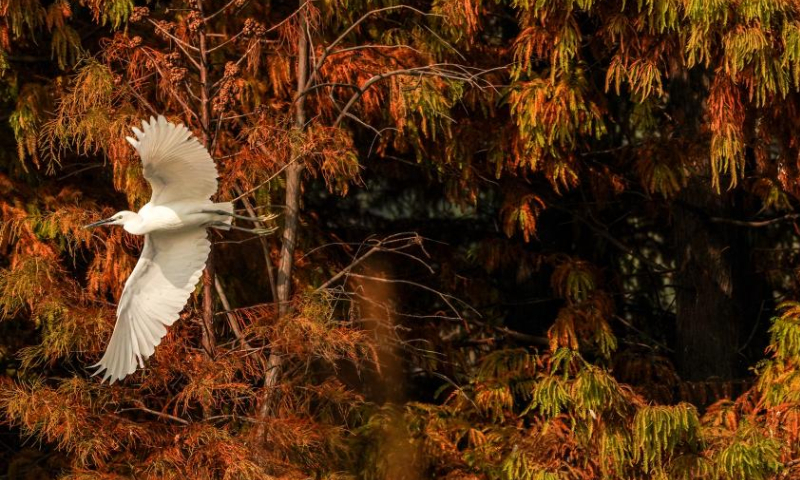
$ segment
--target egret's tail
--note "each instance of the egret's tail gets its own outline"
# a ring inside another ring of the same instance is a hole
[[[222,202],[220,203],[214,203],[214,209],[224,211],[233,214],[234,212],[233,202]],[[219,215],[218,221],[223,223],[228,226],[228,228],[220,227],[222,229],[229,230],[229,227],[232,223],[233,217],[230,215]]]

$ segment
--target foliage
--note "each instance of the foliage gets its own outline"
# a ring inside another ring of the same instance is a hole
[[[0,409],[4,415],[0,457],[8,478],[375,479],[800,479],[800,317],[796,211],[800,197],[800,6],[777,0],[556,0],[311,1],[277,2],[178,0],[171,2],[1,0],[0,5],[0,101],[3,107],[0,158]],[[280,229],[274,238],[212,233],[214,282],[203,284],[144,368],[113,387],[99,383],[90,371],[112,333],[115,303],[141,249],[141,240],[120,230],[85,230],[80,227],[119,210],[140,208],[150,196],[138,159],[124,139],[138,120],[160,113],[187,125],[212,153],[220,172],[219,200],[233,200],[237,209]]]

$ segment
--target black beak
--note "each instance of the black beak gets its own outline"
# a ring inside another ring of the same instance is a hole
[[[112,218],[108,218],[83,226],[82,228],[86,229],[95,227],[109,223],[115,220]]]

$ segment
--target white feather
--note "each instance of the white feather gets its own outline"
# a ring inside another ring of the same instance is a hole
[[[117,310],[117,320],[110,342],[102,359],[94,366],[99,368],[95,375],[105,370],[103,381],[110,379],[112,383],[134,372],[151,355],[166,333],[166,328],[175,322],[201,276],[211,246],[204,228],[193,228],[184,230],[155,232],[145,235],[145,245],[138,263],[126,282]]]
[[[197,200],[210,198],[217,190],[217,171],[213,160],[208,152],[184,125],[176,125],[167,122],[163,116],[159,116],[157,120],[151,117],[150,123],[143,122],[142,132],[135,128],[133,130],[138,139],[137,145],[132,143],[142,158],[144,176],[151,185],[153,191],[150,203],[154,205],[162,205],[185,199]]]
[[[207,215],[195,215],[199,210],[214,208],[232,212],[231,203],[212,204],[210,197],[217,191],[217,170],[212,158],[207,151],[185,126],[170,123],[162,116],[142,122],[142,129],[132,128],[136,138],[127,137],[127,141],[136,149],[142,159],[144,176],[152,187],[151,201],[136,215],[138,221],[158,227],[147,231],[143,250],[136,266],[127,280],[117,307],[117,321],[106,351],[100,361],[93,367],[98,367],[95,376],[104,371],[103,380],[117,381],[134,372],[150,356],[166,334],[167,328],[177,320],[201,275],[210,251],[210,245],[203,222],[206,218],[230,223],[230,217],[217,218]],[[180,223],[163,230],[168,221]],[[180,218],[181,212],[188,218]]]

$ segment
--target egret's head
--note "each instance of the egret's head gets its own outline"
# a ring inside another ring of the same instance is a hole
[[[108,218],[86,225],[82,228],[91,228],[103,225],[124,225],[130,220],[136,217],[138,215],[134,212],[128,211],[121,211]]]

